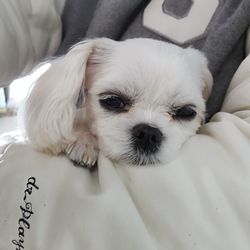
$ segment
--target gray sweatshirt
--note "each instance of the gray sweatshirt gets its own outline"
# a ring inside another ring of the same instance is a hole
[[[214,85],[212,93],[207,103],[208,119],[220,109],[229,83],[234,73],[245,56],[245,33],[250,23],[250,0],[164,0],[98,0],[68,0],[65,5],[63,16],[63,38],[57,54],[65,53],[73,44],[85,38],[104,37],[108,37],[117,40],[123,40],[129,38],[142,37],[158,39],[177,44],[183,47],[191,46],[204,52],[207,57],[209,62],[209,66],[214,78]]]

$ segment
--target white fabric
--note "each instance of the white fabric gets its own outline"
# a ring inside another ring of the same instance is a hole
[[[14,0],[10,0],[6,1],[0,1],[0,70],[0,88],[7,85],[21,74],[25,73],[29,70],[31,70],[35,63],[39,61],[45,56],[53,54],[57,49],[61,39],[61,21],[60,17],[64,6],[65,0],[24,0],[20,1]]]
[[[194,249],[205,250],[249,250],[250,242],[250,98],[250,55],[242,64],[233,79],[221,112],[215,115],[212,121],[202,127],[199,134],[193,137],[185,145],[176,160],[163,166],[147,167],[139,167],[115,165],[101,155],[99,159],[99,170],[92,172],[83,168],[74,167],[64,156],[54,157],[33,151],[28,145],[16,144],[9,146],[2,157],[0,165],[0,249],[51,250],[141,250],[166,249],[184,250]],[[32,212],[25,212],[26,222],[21,220],[18,237],[18,220],[22,218],[21,206],[25,208],[24,195],[26,189],[26,209]]]

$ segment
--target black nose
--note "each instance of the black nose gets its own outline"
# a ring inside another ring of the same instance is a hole
[[[157,128],[150,126],[146,124],[138,124],[132,128],[132,135],[135,148],[140,150],[147,154],[155,153],[159,148],[161,144],[163,137],[163,135],[161,131]]]

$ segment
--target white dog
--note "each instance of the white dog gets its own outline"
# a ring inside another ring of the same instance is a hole
[[[210,92],[212,85],[212,77],[208,70],[206,58],[198,51],[192,48],[184,49],[168,43],[149,39],[134,39],[118,42],[105,38],[101,38],[82,42],[76,45],[65,55],[53,61],[48,71],[42,75],[34,87],[26,103],[26,117],[25,124],[28,137],[36,149],[55,154],[66,153],[70,159],[77,163],[91,167],[96,163],[99,150],[112,160],[137,165],[150,164],[169,161],[180,148],[185,141],[197,131],[205,116],[205,102]]]

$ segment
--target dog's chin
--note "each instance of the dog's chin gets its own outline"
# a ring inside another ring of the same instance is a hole
[[[170,152],[165,150],[161,150],[158,152],[154,154],[147,154],[143,152],[137,151],[129,151],[119,155],[118,153],[116,156],[113,154],[106,154],[106,156],[116,163],[118,164],[136,166],[147,166],[162,165],[167,164],[172,161],[176,158],[180,149],[179,147],[178,150],[173,150]]]
[[[107,143],[106,144],[107,140],[99,140],[99,148],[103,155],[110,159],[112,161],[117,164],[125,165],[138,166],[143,166],[147,165],[151,166],[168,164],[170,162],[175,159],[178,154],[183,143],[176,144],[175,147],[171,147],[166,143],[162,144],[156,152],[152,153],[137,149],[129,144],[121,145],[116,144],[116,147],[110,147],[111,142]]]
[[[129,153],[124,154],[119,157],[116,157],[115,161],[118,163],[120,163],[137,166],[153,165],[161,163],[161,162],[157,157],[156,155],[145,155],[147,154],[136,152],[138,153],[133,152],[129,152]]]

